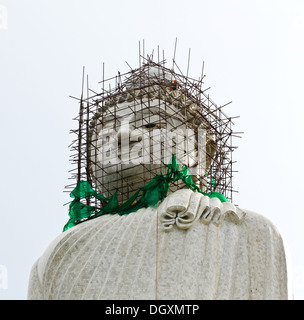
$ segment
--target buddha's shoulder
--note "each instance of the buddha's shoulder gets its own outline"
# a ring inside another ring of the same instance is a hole
[[[106,224],[109,218],[116,218],[112,215],[107,215],[109,216],[104,216],[94,219],[86,221],[75,226],[65,231],[60,234],[51,242],[42,255],[38,260],[38,272],[45,269],[50,260],[58,260],[58,257],[61,257],[69,250],[72,245],[76,247],[80,247],[82,243],[89,241],[89,236],[95,229],[102,228],[101,224]]]
[[[265,215],[262,214],[255,211],[241,208],[237,208],[240,210],[244,212],[245,213],[244,226],[252,228],[269,228],[278,230],[274,222]]]
[[[73,260],[79,251],[83,251],[90,247],[95,247],[98,245],[103,246],[103,236],[107,233],[120,235],[122,231],[121,227],[129,225],[131,221],[135,222],[136,219],[130,217],[132,215],[121,216],[117,214],[108,214],[78,224],[63,232],[56,237],[49,245],[40,257],[37,259],[32,268],[32,274],[34,274],[38,277],[40,282],[43,283],[43,279],[48,270],[53,269],[62,264],[62,260],[68,263],[69,259]],[[92,238],[94,238],[95,244],[92,246]],[[145,216],[149,216],[149,212],[146,212]],[[147,210],[141,209],[139,210],[145,212]],[[141,220],[139,217],[137,220]]]
[[[28,295],[28,299],[43,299],[43,288],[45,287],[47,279],[53,278],[51,277],[61,265],[64,260],[68,263],[75,258],[75,252],[81,248],[83,244],[90,241],[90,234],[104,223],[110,218],[115,216],[110,215],[107,217],[105,216],[90,220],[79,224],[58,235],[49,245],[41,256],[36,260],[31,269],[29,280]]]
[[[270,219],[266,216],[260,213],[251,210],[238,208],[245,213],[245,217],[240,227],[244,233],[248,235],[248,238],[255,239],[262,241],[271,241],[278,244],[283,247],[284,246],[283,242],[284,240],[282,236],[281,232],[275,223]]]

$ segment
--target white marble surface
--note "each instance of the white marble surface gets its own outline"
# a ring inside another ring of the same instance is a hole
[[[183,188],[169,195],[157,209],[142,209],[127,216],[107,215],[79,224],[58,236],[33,266],[30,277],[28,295],[28,299],[179,299],[288,299],[291,294],[288,290],[288,282],[284,244],[281,235],[273,223],[266,218],[252,211],[239,209],[230,203],[221,203],[216,199],[211,199]]]

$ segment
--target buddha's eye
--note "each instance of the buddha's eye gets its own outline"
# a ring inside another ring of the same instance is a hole
[[[143,126],[146,128],[153,128],[157,125],[154,123],[150,123]]]

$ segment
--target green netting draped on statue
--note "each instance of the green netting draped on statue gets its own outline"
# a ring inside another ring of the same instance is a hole
[[[90,219],[98,217],[105,214],[113,214],[126,215],[142,208],[151,207],[156,207],[166,196],[171,182],[182,180],[191,190],[199,192],[210,198],[216,197],[222,202],[229,202],[221,193],[215,192],[205,193],[194,183],[186,165],[183,166],[181,171],[179,171],[179,166],[175,156],[173,155],[168,167],[167,173],[165,176],[162,174],[157,174],[152,180],[137,191],[127,200],[121,204],[118,203],[116,191],[111,198],[107,198],[96,192],[92,187],[88,181],[80,181],[70,195],[74,200],[70,203],[69,210],[69,220],[62,230],[64,231],[80,223]],[[82,203],[81,200],[95,198],[106,203],[106,205],[102,208]],[[141,197],[138,196],[141,191]]]

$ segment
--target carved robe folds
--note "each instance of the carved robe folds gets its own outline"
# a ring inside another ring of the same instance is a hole
[[[189,299],[288,299],[287,272],[284,245],[278,230],[268,219],[251,211],[239,209],[230,203],[222,203],[216,198],[211,199],[187,189],[181,189],[167,196],[157,209],[150,208],[142,209],[126,216],[112,215],[105,215],[80,224],[63,233],[55,239],[43,255],[34,265],[31,272],[28,295],[28,299]]]

